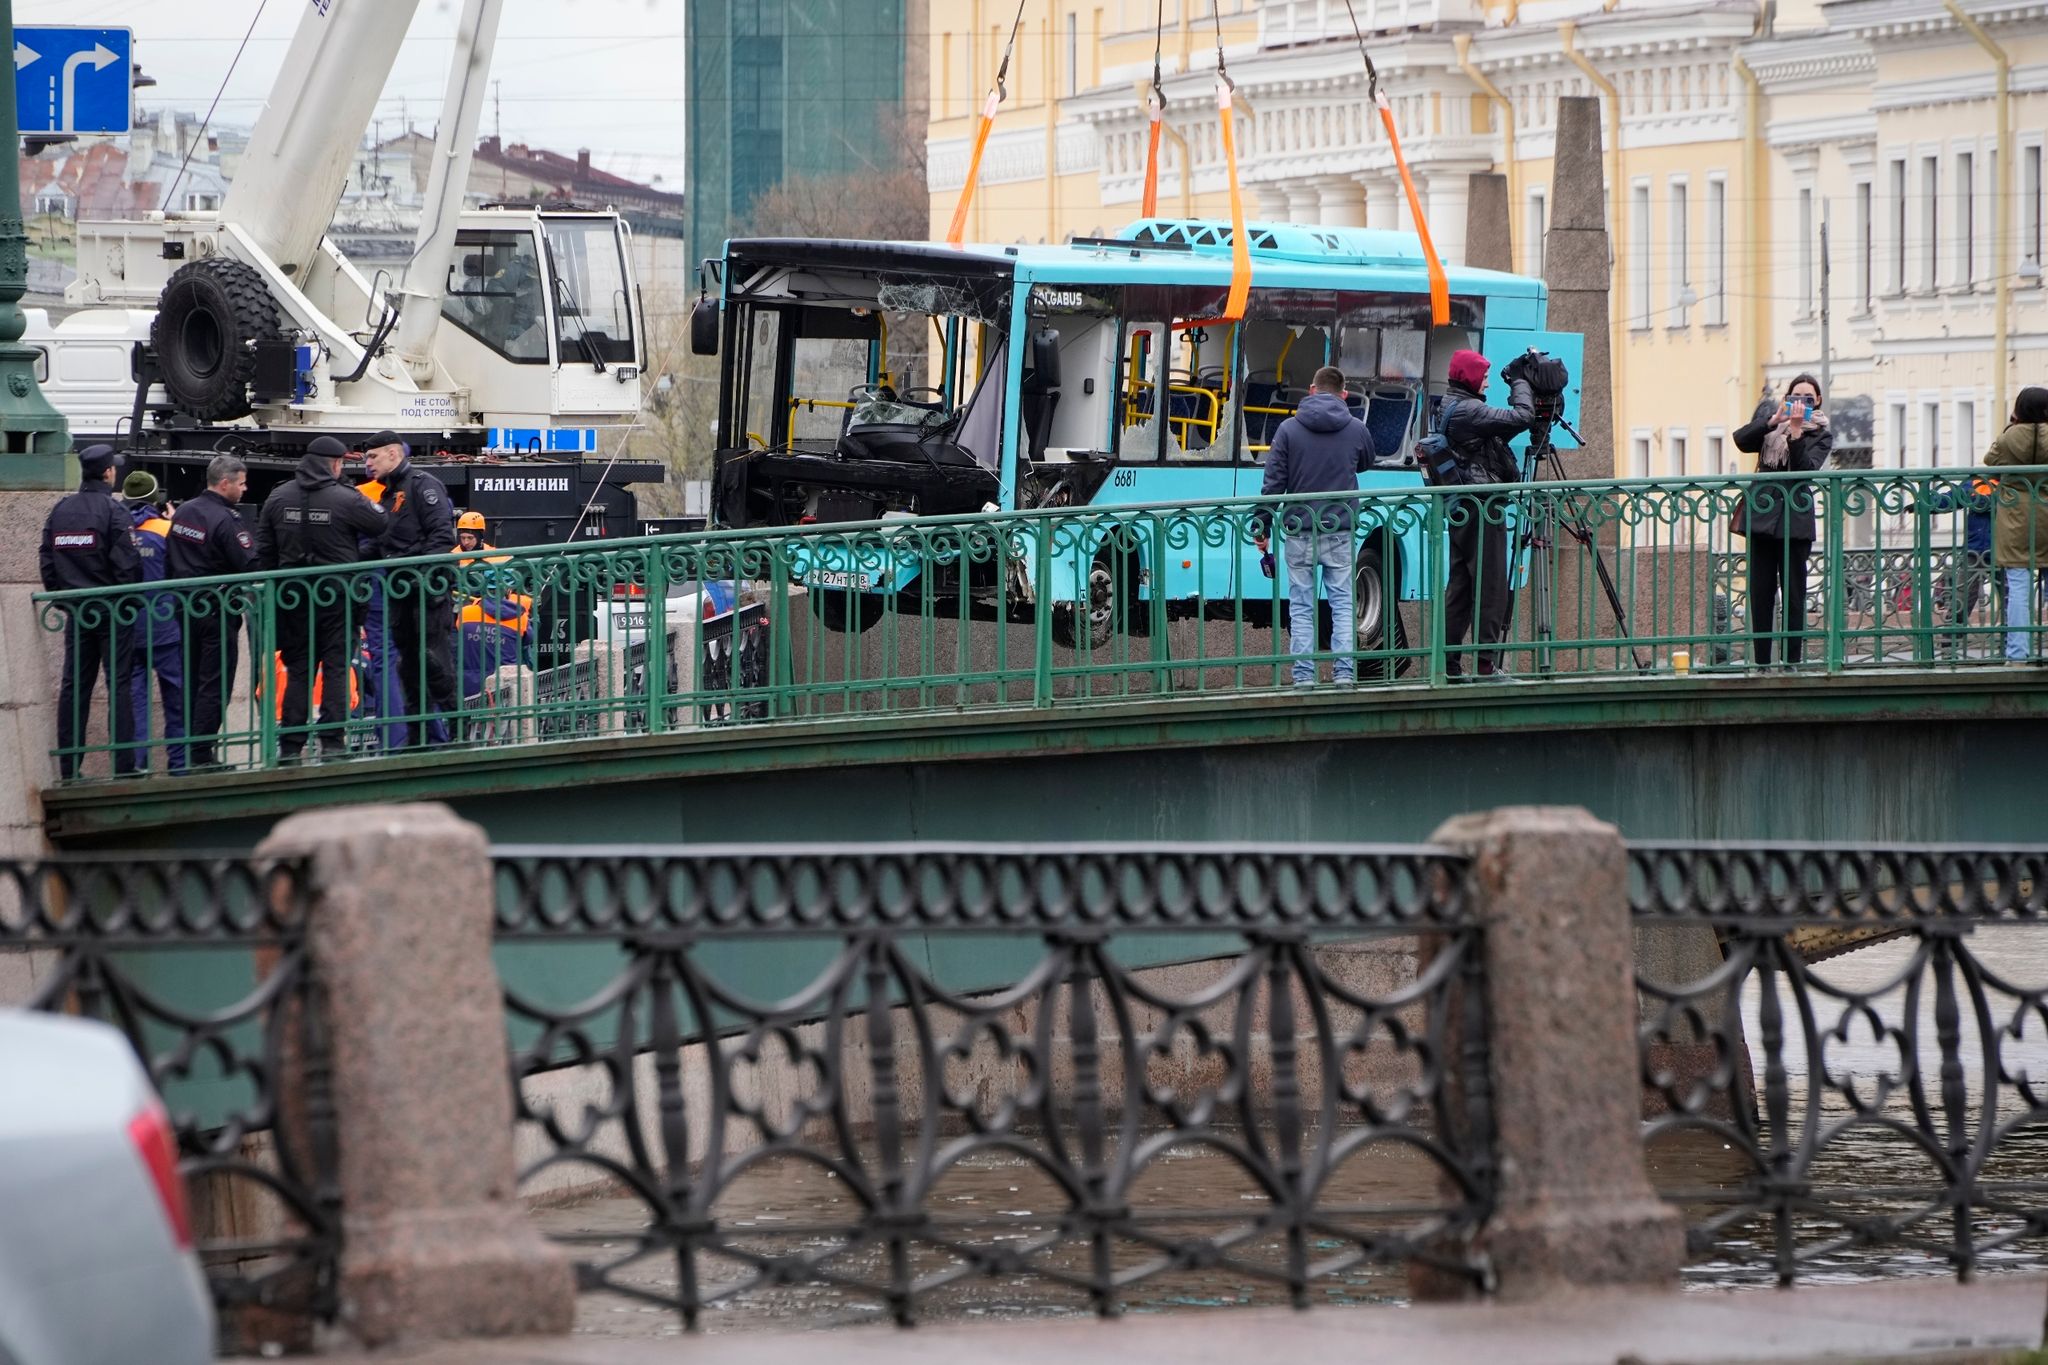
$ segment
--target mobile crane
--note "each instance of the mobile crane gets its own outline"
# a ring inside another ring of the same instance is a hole
[[[157,470],[178,496],[195,491],[206,459],[224,449],[244,456],[260,485],[284,474],[316,435],[352,440],[390,428],[432,459],[448,459],[451,489],[517,495],[523,519],[548,522],[509,543],[583,535],[637,531],[629,483],[661,480],[658,463],[585,464],[601,429],[630,422],[639,409],[645,335],[628,225],[609,209],[542,205],[462,206],[503,0],[465,0],[414,249],[394,280],[381,269],[368,279],[327,237],[327,226],[419,0],[309,0],[243,159],[218,211],[156,211],[133,221],[80,222],[77,278],[65,297],[82,311],[27,338],[51,353],[54,399],[65,406],[64,373],[88,370],[88,349],[131,348],[125,417],[73,425],[83,438],[120,426],[133,463]],[[481,461],[493,467],[470,480],[459,466]]]

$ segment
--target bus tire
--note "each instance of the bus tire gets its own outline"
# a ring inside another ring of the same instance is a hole
[[[1126,558],[1121,586],[1110,553],[1104,549],[1090,563],[1087,603],[1065,602],[1053,604],[1052,633],[1055,643],[1065,648],[1095,650],[1103,649],[1121,632],[1127,631],[1137,612],[1135,562]]]
[[[837,589],[813,590],[809,594],[814,615],[829,630],[844,634],[860,634],[870,630],[882,619],[886,609],[886,600],[878,594],[854,592]]]
[[[280,334],[278,307],[261,274],[247,264],[227,257],[210,257],[188,262],[173,273],[161,294],[150,336],[166,392],[178,409],[202,421],[227,421],[249,415],[249,389],[257,365],[256,342],[275,340]]]

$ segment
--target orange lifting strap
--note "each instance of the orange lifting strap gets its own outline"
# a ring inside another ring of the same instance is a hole
[[[1010,36],[997,71],[993,87],[989,92],[979,118],[965,180],[945,239],[948,245],[959,246],[963,241],[967,217],[978,182],[979,173],[994,118],[999,107],[1007,98],[1006,77],[1023,16],[1025,0],[1020,0]]]
[[[1149,127],[1147,157],[1140,216],[1149,219],[1157,216],[1160,151],[1166,98],[1163,89],[1161,62],[1163,43],[1163,0],[1159,0],[1155,22],[1155,56],[1151,91],[1147,101]]]
[[[1448,325],[1450,321],[1448,281],[1431,236],[1421,202],[1402,151],[1390,101],[1380,87],[1377,72],[1365,44],[1351,0],[1344,0],[1369,80],[1369,91],[1385,129],[1425,260],[1431,303],[1432,324],[1436,326]]]
[[[1252,281],[1252,266],[1243,197],[1239,181],[1234,135],[1233,97],[1234,84],[1223,69],[1219,47],[1217,99],[1221,121],[1222,145],[1225,159],[1232,227],[1232,274],[1229,292],[1222,317],[1225,321],[1243,319],[1246,310]]]

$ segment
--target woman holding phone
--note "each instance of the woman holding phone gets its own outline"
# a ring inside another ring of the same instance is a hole
[[[2007,631],[2004,652],[2007,663],[2026,663],[2032,655],[2030,636],[2039,622],[2034,612],[2036,577],[2048,563],[2048,477],[2004,475],[2000,477],[1994,500],[1993,559],[2004,581]],[[1986,466],[2037,466],[2048,463],[2048,388],[2029,386],[2018,394],[2009,426],[1996,438],[1983,460]]]
[[[1748,612],[1754,639],[1754,662],[1767,667],[1771,664],[1781,596],[1785,661],[1792,666],[1802,662],[1809,555],[1817,532],[1813,484],[1798,481],[1774,482],[1749,488],[1737,509],[1734,530],[1748,541]],[[1794,378],[1783,402],[1763,401],[1749,423],[1737,429],[1732,438],[1738,450],[1758,455],[1758,473],[1813,471],[1824,467],[1832,451],[1833,437],[1817,378],[1803,373]]]

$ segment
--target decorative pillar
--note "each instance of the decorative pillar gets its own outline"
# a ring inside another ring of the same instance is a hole
[[[1362,227],[1366,225],[1367,215],[1364,190],[1353,177],[1323,177],[1314,182],[1320,203],[1319,220],[1320,225],[1338,227]]]
[[[1320,198],[1314,185],[1300,181],[1283,182],[1281,189],[1287,200],[1287,221],[1295,224],[1312,225],[1320,221]]]
[[[1600,102],[1594,97],[1570,96],[1558,100],[1550,224],[1545,247],[1545,278],[1549,288],[1548,330],[1578,333],[1583,337],[1584,355],[1580,373],[1582,449],[1560,451],[1568,474],[1574,479],[1601,479],[1614,477],[1614,397],[1612,392],[1609,306],[1610,264],[1603,189],[1605,179]]]
[[[1389,174],[1379,173],[1366,173],[1354,177],[1365,193],[1366,227],[1377,230],[1394,231],[1400,228],[1403,216],[1401,205],[1402,191],[1397,178]]]
[[[1431,170],[1418,188],[1423,201],[1433,243],[1443,259],[1452,265],[1463,265],[1467,226],[1467,175],[1446,167]]]
[[[1510,208],[1507,176],[1498,173],[1476,172],[1468,176],[1466,224],[1464,239],[1464,264],[1472,267],[1507,272],[1513,269]]]
[[[1289,200],[1283,188],[1271,181],[1248,186],[1253,195],[1259,220],[1267,222],[1285,222],[1289,215]]]

